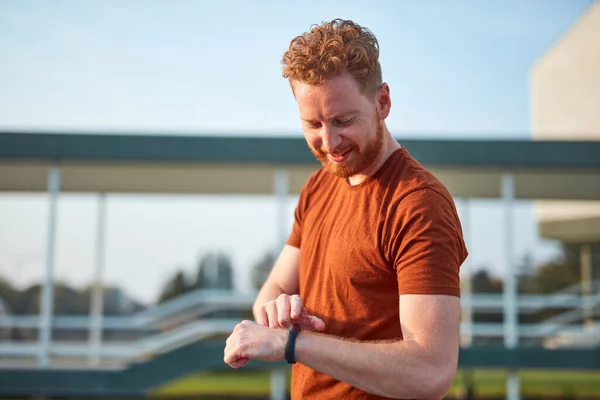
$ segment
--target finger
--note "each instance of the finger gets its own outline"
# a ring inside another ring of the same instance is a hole
[[[240,368],[245,366],[249,363],[250,359],[247,357],[239,357],[235,362],[235,368]]]
[[[299,321],[297,322],[300,326],[302,330],[307,331],[312,331],[316,330],[316,329],[311,320],[306,319],[306,320]]]
[[[268,319],[268,326],[272,328],[278,328],[278,316],[277,309],[275,301],[272,301],[268,303],[266,307],[266,311]]]
[[[265,307],[261,307],[256,316],[256,322],[261,325],[264,326],[269,327],[268,316],[265,310]]]
[[[234,367],[235,362],[239,357],[233,352],[229,349],[230,350],[226,350],[224,357],[224,362],[232,367]]]
[[[277,306],[278,318],[278,323],[280,327],[287,328],[290,324],[290,298],[287,296],[279,296],[276,302]]]
[[[303,302],[300,296],[298,295],[294,295],[290,297],[290,315],[292,319],[295,319],[299,317],[304,307]]]
[[[312,327],[317,331],[323,331],[325,328],[325,322],[321,319],[315,316],[309,316],[310,319]]]
[[[224,356],[228,356],[226,355],[231,352],[231,348],[235,340],[234,337],[235,334],[232,334],[227,338],[225,347],[224,348]]]
[[[224,362],[233,368],[237,368],[248,363],[249,359],[241,354],[241,350],[240,346],[236,345],[231,345],[226,347],[224,357]]]
[[[303,330],[318,331],[323,331],[325,327],[325,322],[319,318],[315,316],[310,315],[306,312],[303,312],[297,320],[293,321],[300,325]]]

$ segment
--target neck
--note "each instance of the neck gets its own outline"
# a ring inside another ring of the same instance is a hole
[[[364,171],[358,174],[352,176],[348,178],[348,183],[353,186],[355,186],[361,183],[371,176],[375,174],[379,170],[389,157],[389,156],[402,146],[393,138],[385,126],[384,127],[384,140],[381,151],[379,156],[373,164],[368,168]]]

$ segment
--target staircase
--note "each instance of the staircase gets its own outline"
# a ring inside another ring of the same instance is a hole
[[[224,290],[213,290],[199,289],[154,307],[132,315],[103,317],[102,325],[105,332],[121,333],[121,339],[108,340],[108,334],[96,349],[84,338],[91,325],[90,316],[57,316],[53,318],[54,331],[78,332],[81,340],[60,341],[55,339],[49,349],[51,365],[87,368],[124,368],[128,365],[150,359],[200,341],[228,335],[240,319],[206,318],[213,311],[227,310],[250,311],[256,294],[242,294]],[[600,308],[600,283],[595,281],[595,294],[584,298],[578,293],[579,285],[548,295],[521,295],[518,299],[520,313],[537,312],[546,308],[562,308],[565,312],[542,323],[519,325],[519,335],[523,338],[536,339],[548,348],[579,348],[600,346],[599,324],[588,327],[581,325],[583,309],[595,311],[597,318]],[[0,342],[0,368],[34,367],[40,350],[38,341],[4,341]],[[482,309],[488,311],[503,312],[503,297],[498,294],[476,294],[471,296],[465,296],[461,301],[469,303],[474,310]],[[504,334],[504,326],[499,323],[476,323],[461,326],[461,330],[468,331],[475,337],[480,336],[501,338]],[[0,316],[0,328],[23,328],[36,329],[40,326],[38,316]],[[100,362],[92,365],[91,361],[94,350]]]

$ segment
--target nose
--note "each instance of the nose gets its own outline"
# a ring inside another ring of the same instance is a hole
[[[328,153],[331,153],[337,149],[342,142],[342,138],[335,128],[329,127],[323,124],[321,135],[322,145],[322,149]]]

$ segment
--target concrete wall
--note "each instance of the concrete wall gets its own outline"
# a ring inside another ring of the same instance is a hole
[[[600,1],[595,1],[584,13],[546,52],[532,67],[530,72],[531,120],[532,136],[534,140],[600,140]],[[536,202],[535,209],[540,226],[540,232],[543,237],[546,224],[556,221],[563,221],[559,226],[570,227],[564,231],[565,239],[572,238],[575,230],[582,226],[581,221],[587,219],[599,221],[600,209],[600,202],[575,202],[554,201],[550,202]],[[560,238],[555,229],[559,225],[553,224],[553,238]],[[581,237],[589,237],[589,231],[581,232]],[[564,221],[574,221],[571,227]],[[600,241],[600,235],[592,239]],[[592,230],[600,232],[599,228]]]
[[[572,27],[532,66],[530,73],[531,121],[533,138],[545,140],[575,139],[600,140],[600,1],[595,1]]]

